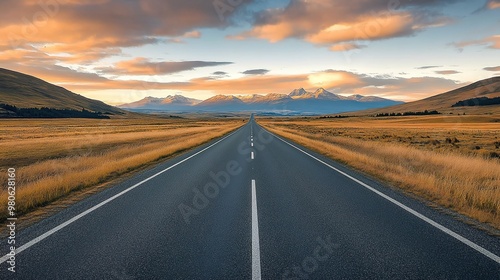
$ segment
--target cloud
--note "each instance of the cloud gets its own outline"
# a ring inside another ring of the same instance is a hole
[[[247,70],[243,72],[242,73],[242,74],[249,75],[263,75],[267,74],[270,70],[264,69],[250,69],[252,70]]]
[[[462,50],[466,47],[477,45],[487,46],[488,48],[495,49],[500,49],[500,35],[494,35],[483,39],[466,41],[459,42],[455,42],[451,44],[460,50]]]
[[[201,38],[201,32],[199,31],[189,31],[191,32],[187,32],[181,37],[186,38]]]
[[[313,73],[308,76],[308,81],[311,86],[317,87],[321,87],[331,89],[333,88],[341,90],[346,89],[351,89],[358,86],[364,86],[360,76],[351,72],[334,70],[327,70],[317,73]]]
[[[0,48],[25,48],[29,45],[38,46],[49,45],[44,51],[49,54],[58,54],[57,51],[63,51],[67,57],[74,57],[67,60],[80,61],[90,59],[99,59],[119,53],[121,48],[154,44],[161,38],[199,38],[202,34],[196,29],[201,28],[223,28],[229,26],[230,22],[221,20],[212,1],[200,0],[171,0],[167,1],[159,0],[141,0],[133,1],[111,0],[55,0],[51,1],[23,0],[2,0],[0,4],[0,9],[9,12],[4,13],[0,19],[0,36],[2,40]],[[244,7],[253,1],[248,0],[233,9]],[[227,12],[226,17],[230,18],[231,14]]]
[[[415,68],[417,69],[425,69],[438,68],[442,66],[434,66],[430,65],[432,66],[423,66]]]
[[[325,44],[363,40],[377,40],[410,35],[414,32],[414,20],[411,14],[407,13],[401,13],[393,15],[387,15],[384,21],[384,25],[383,27],[378,16],[362,18],[356,22],[352,22],[349,24],[334,24],[313,34],[307,35],[306,40],[312,43],[319,44]]]
[[[218,79],[211,77],[205,77],[193,79],[186,81],[163,82],[159,80],[148,81],[136,80],[116,80],[107,78],[94,73],[85,72],[81,70],[52,64],[49,57],[36,52],[32,55],[40,55],[39,64],[35,65],[29,63],[9,65],[10,69],[38,77],[77,92],[86,92],[100,90],[131,90],[139,92],[153,90],[211,91],[223,94],[247,94],[275,92],[280,93],[289,93],[291,89],[304,87],[308,90],[314,90],[321,87],[340,93],[353,94],[373,95],[407,101],[416,100],[447,91],[460,86],[452,80],[433,77],[402,77],[369,75],[339,70],[327,70],[310,73],[291,75],[250,75],[238,78],[228,79]],[[148,72],[141,68],[135,71]],[[0,60],[3,67],[6,62]],[[222,74],[222,70],[213,73]]]
[[[483,70],[490,71],[500,71],[500,66],[496,66],[494,67],[487,67],[483,68]]]
[[[232,79],[219,79],[221,80],[203,78],[190,80],[189,86],[185,87],[184,90],[211,90],[223,94],[245,94],[260,93],[279,92],[288,93],[291,89],[304,86],[308,84],[307,74],[301,74],[297,75],[253,75]]]
[[[72,89],[84,89],[96,87],[106,87],[106,84],[109,80],[94,73],[79,71],[64,66],[49,64],[41,65],[23,64],[18,64],[8,68],[11,70],[16,71],[37,77],[52,83]],[[43,64],[43,62],[39,63]]]
[[[489,9],[495,9],[500,8],[500,0],[489,0],[488,2],[487,0],[486,7]]]
[[[201,32],[199,31],[189,31],[191,32],[186,32],[186,33],[179,37],[173,38],[168,39],[167,41],[173,43],[184,43],[186,42],[182,39],[197,39],[201,38]]]
[[[157,62],[153,62],[143,57],[139,57],[131,60],[123,61],[117,63],[112,67],[105,67],[97,69],[102,73],[120,75],[118,74],[133,75],[162,75],[175,73],[190,70],[194,70],[195,68],[216,66],[232,64],[232,62],[195,61],[177,61]]]
[[[224,76],[228,74],[227,72],[221,71],[215,71],[217,72],[213,72],[212,75],[220,76]]]
[[[461,72],[453,70],[438,70],[440,71],[435,71],[435,73],[443,75],[449,75],[461,73]]]
[[[359,45],[354,43],[342,43],[333,45],[328,49],[335,52],[342,51],[347,51],[352,50],[365,48],[367,46],[363,45]]]
[[[362,0],[352,0],[348,2],[340,0],[291,0],[287,7],[266,10],[255,15],[253,27],[248,31],[228,37],[234,39],[255,38],[264,39],[274,43],[289,38],[297,38],[306,40],[314,44],[327,45],[357,41],[368,41],[386,39],[395,37],[410,36],[423,29],[449,24],[452,20],[432,10],[435,7],[455,1],[397,1],[377,0],[370,1]]]
[[[363,74],[346,71],[330,69],[307,74],[291,75],[282,75],[246,76],[241,78],[214,80],[216,79],[203,78],[190,80],[188,84],[184,84],[179,87],[173,88],[180,90],[212,90],[222,94],[242,94],[275,92],[280,93],[288,93],[294,88],[299,88],[303,87],[309,90],[315,90],[320,87],[339,93],[373,95],[407,101],[412,101],[448,91],[462,85],[452,80],[443,78],[431,77],[409,77],[409,78],[389,76],[382,76]]]
[[[203,78],[190,80],[188,84],[184,84],[172,89],[185,90],[212,90],[222,94],[240,94],[263,93],[275,92],[280,93],[288,93],[294,88],[299,88],[303,87],[309,90],[315,90],[320,87],[339,93],[373,95],[407,101],[412,101],[448,91],[462,85],[452,80],[443,78],[431,77],[408,77],[410,78],[387,76],[376,76],[333,69],[306,74],[292,75],[268,75],[246,76],[241,78],[216,80],[216,79]]]
[[[412,77],[408,78],[398,77],[379,77],[366,76],[362,79],[365,83],[365,87],[359,87],[353,90],[352,93],[366,95],[374,95],[382,97],[405,101],[414,101],[445,92],[464,85],[466,84],[458,84],[454,81],[449,79],[433,77]]]

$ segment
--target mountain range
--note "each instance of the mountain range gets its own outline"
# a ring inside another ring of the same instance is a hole
[[[121,108],[128,109],[133,109],[137,108],[141,109],[158,110],[163,110],[168,107],[171,110],[184,110],[201,102],[200,100],[190,98],[180,95],[170,95],[164,98],[147,97],[138,101],[126,104],[120,105]]]
[[[57,109],[82,111],[99,112],[104,116],[121,117],[139,116],[128,111],[154,112],[163,111],[194,112],[247,112],[251,111],[263,114],[333,114],[350,111],[349,115],[369,115],[393,113],[418,112],[436,110],[441,113],[494,114],[500,114],[500,105],[498,101],[500,97],[500,77],[494,77],[478,81],[474,83],[417,101],[405,103],[390,100],[377,97],[356,95],[346,96],[335,94],[321,88],[313,92],[309,92],[303,89],[296,89],[288,94],[271,93],[266,95],[218,95],[203,101],[185,97],[181,95],[171,95],[164,98],[147,97],[139,101],[122,105],[125,110],[80,95],[32,76],[6,69],[0,68],[0,103],[21,108],[39,108],[44,107]],[[0,106],[0,117],[15,116],[15,112],[10,110]]]
[[[333,93],[321,88],[313,92],[309,92],[302,88],[295,89],[287,95],[285,94],[271,93],[264,95],[255,94],[251,95],[217,95],[205,100],[198,100],[185,97],[181,95],[170,95],[164,98],[147,97],[141,100],[118,106],[121,108],[133,111],[187,111],[192,112],[196,111],[219,112],[254,111],[262,113],[295,114],[314,114],[337,113],[351,111],[385,107],[403,103],[400,102],[373,96],[364,96],[358,95],[344,96]]]

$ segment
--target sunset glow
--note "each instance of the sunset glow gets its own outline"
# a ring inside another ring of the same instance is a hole
[[[500,4],[499,0],[469,1],[351,0],[289,0],[267,1],[145,0],[131,1],[109,0],[7,0],[0,2],[0,8],[5,12],[0,19],[0,36],[5,39],[0,42],[0,67],[33,75],[88,97],[114,104],[136,101],[147,96],[164,97],[170,94],[180,94],[190,97],[202,99],[218,94],[252,94],[287,93],[296,88],[311,90],[322,87],[335,93],[346,95],[351,94],[374,95],[397,100],[412,101],[453,89],[475,81],[499,74],[500,24]]]

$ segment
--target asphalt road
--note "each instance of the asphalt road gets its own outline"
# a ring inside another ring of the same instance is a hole
[[[500,238],[490,236],[339,164],[266,132],[252,118],[246,125],[229,135],[176,158],[165,162],[118,185],[86,199],[16,234],[15,272],[10,272],[8,240],[1,240],[0,279],[500,279]]]

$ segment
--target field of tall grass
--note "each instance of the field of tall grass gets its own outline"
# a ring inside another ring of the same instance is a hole
[[[485,223],[500,229],[500,160],[485,153],[479,153],[468,146],[485,145],[477,143],[491,143],[490,149],[494,150],[500,128],[500,122],[470,123],[459,125],[442,122],[433,123],[423,118],[414,118],[408,126],[391,120],[384,121],[362,118],[354,118],[349,120],[291,119],[264,119],[258,120],[264,127],[277,134],[380,179],[392,185]],[[457,134],[462,138],[456,143],[445,140],[454,139]],[[432,143],[427,137],[438,138],[440,144]],[[406,141],[398,141],[402,134],[412,139]],[[447,145],[451,147],[439,148],[438,145]],[[415,139],[427,139],[425,143]],[[453,147],[453,144],[467,147]]]
[[[226,134],[242,125],[242,120],[223,120],[216,121],[151,119],[119,120],[21,120],[2,120],[0,127],[0,167],[2,171],[0,182],[3,186],[7,186],[7,168],[16,168],[16,211],[18,215],[48,204],[77,190],[93,187],[117,178],[122,175],[199,145]],[[0,193],[0,205],[7,205],[7,190],[3,187]],[[0,220],[5,220],[7,216],[6,207],[0,207]]]

